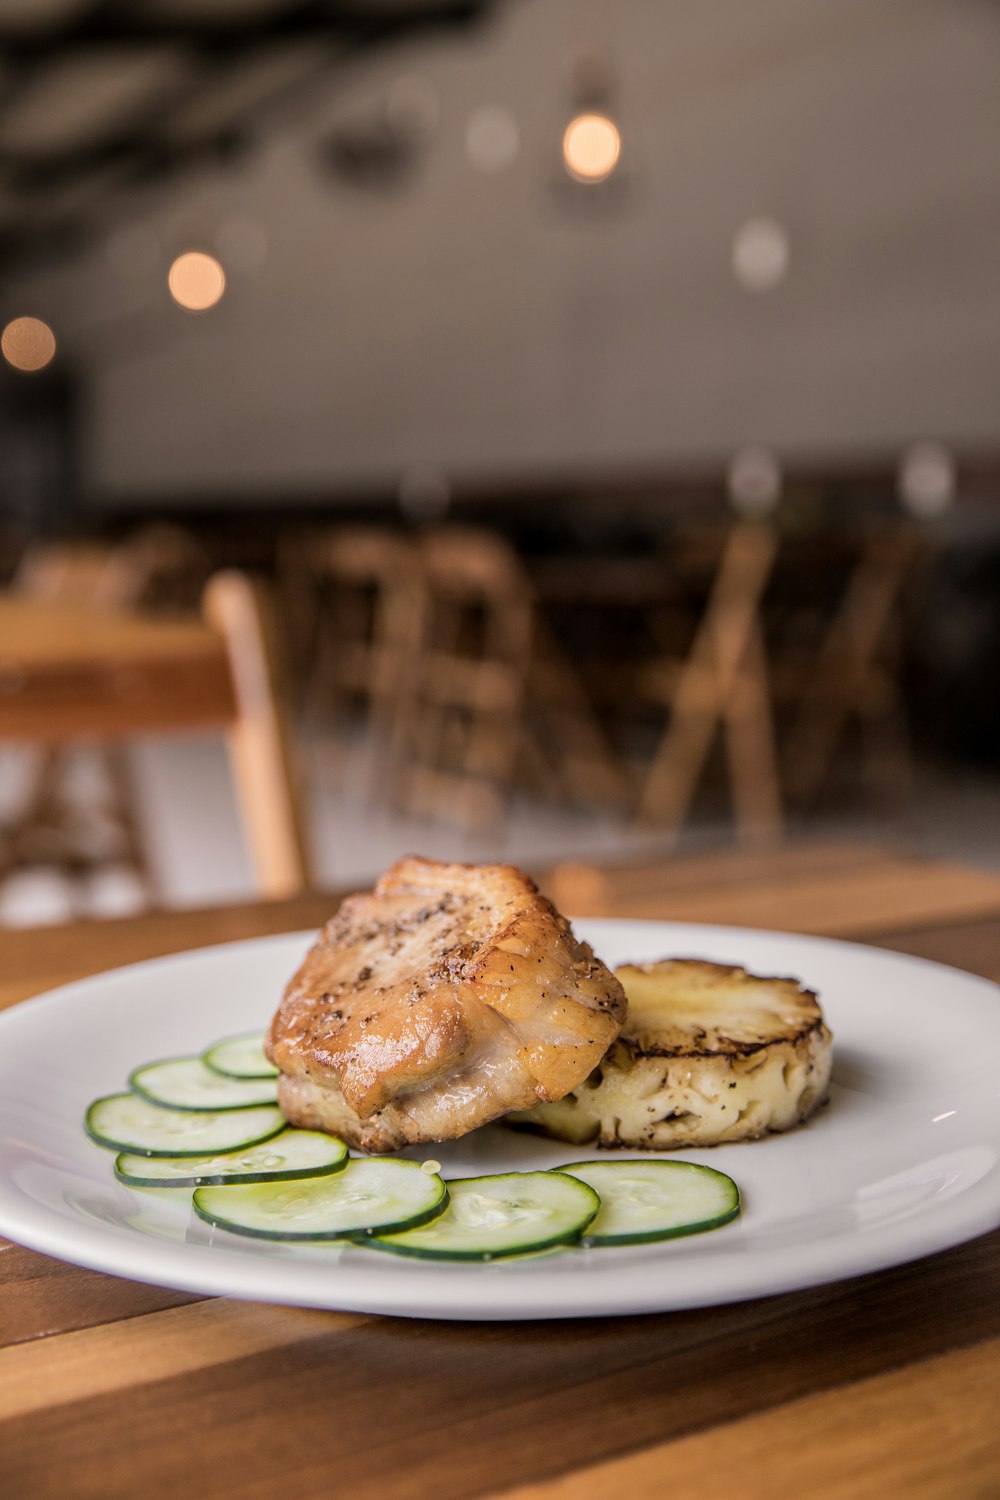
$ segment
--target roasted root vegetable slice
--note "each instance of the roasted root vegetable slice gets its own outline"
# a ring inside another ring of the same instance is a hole
[[[506,1116],[505,1123],[531,1128],[572,1143],[657,1150],[720,1144],[790,1129],[811,1116],[829,1093],[833,1042],[815,995],[794,979],[751,975],[739,967],[691,959],[672,959],[653,963],[624,965],[616,971],[629,999],[624,1029],[592,1074],[562,1099]]]

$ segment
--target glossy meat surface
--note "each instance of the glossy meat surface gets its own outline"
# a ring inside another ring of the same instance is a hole
[[[384,1151],[409,1143],[456,1138],[508,1111],[563,1097],[590,1073],[621,1029],[626,1003],[621,985],[524,874],[508,866],[470,866],[407,858],[385,873],[373,891],[346,899],[291,980],[272,1024],[266,1050],[280,1070],[279,1101],[292,1123],[330,1130],[363,1149]]]

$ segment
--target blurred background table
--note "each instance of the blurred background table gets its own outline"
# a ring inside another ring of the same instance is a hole
[[[308,882],[308,866],[295,781],[277,685],[265,596],[259,585],[234,570],[214,576],[204,591],[205,618],[154,619],[135,611],[72,600],[0,593],[0,745],[30,745],[39,751],[33,790],[22,816],[0,841],[0,878],[18,863],[24,845],[41,825],[50,835],[59,833],[58,783],[62,758],[69,746],[90,742],[103,747],[109,770],[115,815],[127,839],[126,859],[150,880],[125,759],[113,752],[121,743],[142,736],[204,728],[226,733],[240,812],[262,895],[281,896],[301,890]]]
[[[743,1304],[636,1318],[514,1324],[444,1324],[204,1299],[107,1277],[0,1242],[0,1434],[5,1490],[26,1500],[56,1495],[82,1500],[178,1493],[194,1483],[204,1500],[346,1493],[359,1500],[516,1496],[520,1500],[702,1495],[722,1482],[745,1497],[906,1495],[944,1500],[1000,1493],[1000,1444],[994,1410],[1000,1367],[1000,1231],[948,1251],[877,1275]],[[713,855],[607,870],[577,866],[539,873],[548,889],[578,896],[587,912],[776,926],[864,940],[1000,979],[1000,876],[844,844]],[[4,933],[0,1006],[107,967],[198,945],[314,926],[331,912],[333,897],[317,895],[285,901]]]

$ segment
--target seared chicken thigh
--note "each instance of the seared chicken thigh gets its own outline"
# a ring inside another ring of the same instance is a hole
[[[409,1143],[455,1138],[513,1109],[562,1098],[588,1075],[620,1032],[626,1004],[621,985],[524,874],[511,867],[444,864],[412,857],[401,861],[380,878],[373,892],[347,898],[288,985],[270,1030],[265,1051],[280,1071],[278,1102],[293,1125],[329,1130],[365,1150],[387,1151]]]

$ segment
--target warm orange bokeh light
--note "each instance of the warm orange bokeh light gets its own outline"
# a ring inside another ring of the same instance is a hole
[[[178,256],[171,266],[168,276],[168,287],[175,301],[186,310],[200,312],[208,309],[218,303],[224,293],[226,282],[225,274],[219,261],[206,252],[190,251]]]
[[[34,372],[42,369],[50,363],[56,353],[56,341],[51,328],[42,320],[28,316],[16,318],[7,324],[0,338],[0,347],[4,357],[11,366],[23,372]]]
[[[563,140],[563,154],[567,170],[579,181],[593,183],[606,179],[617,165],[621,150],[621,140],[619,132],[613,121],[599,114],[584,114],[574,118],[565,129]]]

